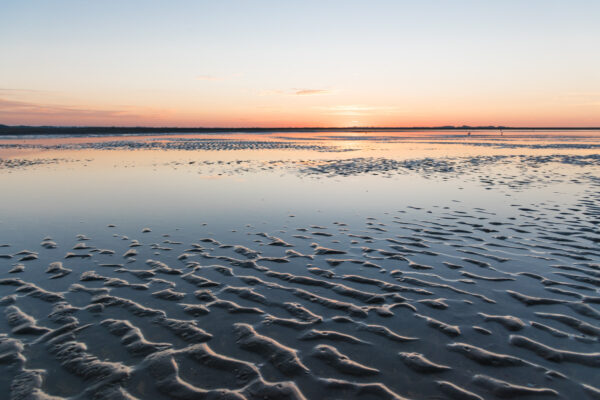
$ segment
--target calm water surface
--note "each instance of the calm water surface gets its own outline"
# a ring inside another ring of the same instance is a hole
[[[597,372],[600,365],[600,260],[598,223],[600,219],[600,132],[492,132],[480,133],[429,134],[404,132],[348,133],[330,132],[208,135],[0,138],[0,303],[6,317],[0,318],[0,390],[18,399],[38,393],[67,398],[389,398],[582,398],[598,396]]]

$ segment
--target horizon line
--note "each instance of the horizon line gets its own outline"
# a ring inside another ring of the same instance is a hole
[[[94,129],[101,130],[171,130],[190,131],[194,130],[205,131],[242,131],[246,130],[259,131],[296,130],[469,130],[577,130],[600,130],[600,126],[514,126],[492,125],[477,125],[473,126],[469,125],[409,126],[280,126],[272,127],[250,126],[243,127],[213,126],[199,126],[195,127],[183,126],[156,126],[134,125],[130,126],[108,125],[12,125],[0,124],[0,132],[7,130],[53,129],[60,130],[90,130]]]

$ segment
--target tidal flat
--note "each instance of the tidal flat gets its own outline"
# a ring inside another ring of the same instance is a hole
[[[98,136],[4,136],[0,140],[0,392],[17,399],[477,399],[529,398],[600,399],[600,131],[424,132],[273,132],[267,133],[224,133]]]

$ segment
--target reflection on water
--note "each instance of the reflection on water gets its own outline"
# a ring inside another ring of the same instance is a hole
[[[365,133],[311,132],[297,133],[36,138],[0,138],[0,266],[0,304],[6,316],[0,319],[0,389],[24,395],[43,392],[59,397],[116,398],[193,398],[205,396],[236,398],[497,398],[528,396],[532,398],[594,396],[598,365],[600,261],[598,223],[600,219],[600,138],[596,132],[503,133],[437,135],[405,132]]]

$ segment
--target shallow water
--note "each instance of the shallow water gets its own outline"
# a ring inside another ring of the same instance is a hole
[[[6,317],[0,319],[0,390],[16,399],[43,392],[50,396],[92,398],[459,398],[597,398],[600,361],[600,232],[600,134],[596,132],[525,132],[445,135],[399,132],[342,134],[338,132],[278,133],[267,134],[0,138],[0,304]]]

